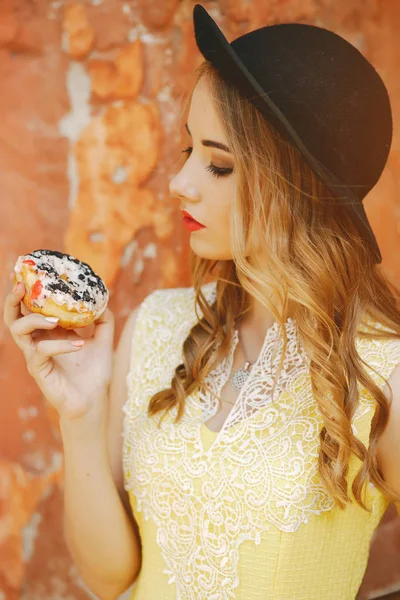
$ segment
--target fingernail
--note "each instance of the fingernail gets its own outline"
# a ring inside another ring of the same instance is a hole
[[[71,345],[75,347],[82,347],[84,345],[84,341],[83,340],[81,341],[77,341],[71,342]]]
[[[19,284],[19,282],[16,282],[12,290],[13,294],[14,293],[18,290]]]
[[[45,320],[50,323],[57,323],[59,320],[59,318],[55,317],[45,317]]]

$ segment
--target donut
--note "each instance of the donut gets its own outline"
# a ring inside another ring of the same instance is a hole
[[[91,268],[88,264],[79,260],[71,255],[52,250],[40,249],[28,254],[19,256],[14,267],[14,282],[24,282],[26,293],[22,301],[29,311],[60,318],[58,325],[66,329],[72,329],[88,326],[100,317],[107,306],[109,298],[109,293],[103,281]]]

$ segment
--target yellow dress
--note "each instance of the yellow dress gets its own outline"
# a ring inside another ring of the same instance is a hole
[[[212,396],[199,389],[187,398],[184,419],[175,425],[176,408],[172,410],[159,429],[158,420],[147,416],[147,404],[154,392],[169,387],[175,368],[183,361],[182,345],[196,319],[193,287],[153,291],[142,303],[132,341],[131,366],[127,379],[129,393],[124,409],[123,463],[125,487],[129,494],[133,513],[139,527],[142,545],[142,566],[130,600],[354,600],[365,572],[372,535],[388,505],[387,499],[369,482],[365,487],[365,501],[372,510],[371,515],[354,502],[343,511],[334,506],[318,475],[318,435],[323,422],[311,392],[307,358],[297,343],[295,322],[290,318],[286,324],[289,343],[282,376],[272,399],[269,372],[274,367],[281,341],[277,323],[268,330],[262,350],[234,406],[220,432],[212,432],[204,424],[218,408]],[[357,347],[361,357],[387,379],[400,361],[400,340],[374,340],[357,338]],[[361,399],[352,424],[355,435],[367,446],[375,401],[360,387]],[[232,347],[226,358],[207,378],[207,382],[217,394],[229,377],[239,333],[235,330]],[[204,294],[210,305],[215,297],[216,283],[203,285]],[[349,481],[357,473],[361,461],[352,455],[349,471]],[[371,370],[375,382],[383,389],[383,379]]]

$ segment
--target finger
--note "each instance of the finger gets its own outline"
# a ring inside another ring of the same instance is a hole
[[[92,338],[94,334],[95,329],[95,325],[93,322],[92,324],[84,327],[73,329],[74,332],[80,337],[84,339]]]
[[[109,343],[113,341],[114,331],[114,316],[110,309],[106,308],[105,310],[96,322],[95,321],[96,326],[94,336],[95,342]]]
[[[35,351],[35,347],[32,335],[36,330],[40,329],[51,330],[55,329],[59,320],[52,317],[44,317],[43,315],[36,313],[31,313],[30,315],[19,318],[12,323],[10,327],[10,331],[16,343],[26,355]]]
[[[21,314],[24,316],[28,316],[26,315],[32,314],[32,311],[27,308],[26,305],[22,302],[21,302],[20,306]]]
[[[21,315],[21,311],[20,304],[25,294],[25,287],[23,283],[19,283],[17,289],[14,289],[11,293],[6,296],[3,314],[3,319],[6,325],[6,326],[10,328],[11,324],[18,319]]]
[[[42,340],[37,343],[35,352],[32,355],[28,365],[30,374],[35,377],[35,376],[40,375],[43,379],[50,373],[53,367],[53,363],[52,358],[59,355],[76,352],[82,349],[84,345],[84,341],[51,340]]]

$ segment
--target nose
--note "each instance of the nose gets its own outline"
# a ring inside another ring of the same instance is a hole
[[[169,186],[170,196],[181,200],[196,201],[200,200],[200,192],[197,186],[193,184],[187,173],[184,167],[170,180]]]

